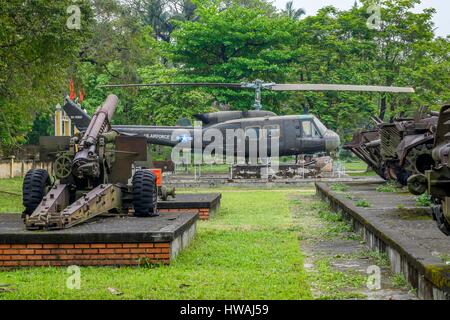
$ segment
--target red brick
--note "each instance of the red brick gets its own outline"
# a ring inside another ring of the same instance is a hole
[[[40,255],[28,255],[26,256],[28,260],[42,260],[42,256]]]
[[[126,243],[127,244],[123,244],[123,248],[137,248],[138,246],[138,244],[134,244]]]
[[[51,249],[50,252],[52,254],[65,254],[67,253],[67,249]]]
[[[84,254],[93,254],[98,253],[98,249],[83,249],[82,252]]]
[[[168,259],[170,258],[170,254],[155,254],[156,259],[157,258]]]
[[[82,252],[82,249],[69,249],[65,251],[68,253],[66,254],[82,254],[83,250]]]
[[[9,257],[12,258],[9,260],[26,260],[26,255],[14,255]]]
[[[74,245],[72,244],[61,244],[60,243],[59,248],[64,249],[70,249],[74,248]]]
[[[58,244],[44,244],[43,247],[45,249],[49,249],[58,248]]]
[[[169,243],[156,243],[155,242],[154,247],[160,248],[167,247],[167,248],[169,247]]]
[[[44,250],[35,250],[35,254],[46,254],[46,255],[51,253],[51,251],[47,249],[42,249]]]
[[[104,248],[107,246],[104,244],[91,244],[91,248]]]
[[[147,250],[146,248],[146,253],[161,253],[162,249],[160,248],[148,248]]]
[[[0,255],[0,261],[11,260],[11,256],[9,255]]]
[[[20,264],[16,261],[3,261],[3,265],[6,266],[17,266]]]
[[[130,253],[145,253],[146,249],[130,249]]]
[[[5,249],[4,251],[3,249],[3,254],[5,255],[9,254],[11,255],[15,254],[19,254],[19,250],[15,249]]]
[[[26,255],[31,255],[35,253],[35,250],[31,249],[22,249],[24,250],[19,250],[19,254]]]
[[[67,260],[74,259],[77,257],[73,255],[59,255],[59,259],[63,260]]]
[[[137,247],[142,248],[153,248],[153,244],[151,243],[141,243],[137,245],[139,246]]]
[[[124,253],[129,253],[130,251],[130,249],[114,249],[114,252],[117,253],[123,254]]]
[[[0,249],[7,249],[11,248],[11,245],[9,244],[0,244]]]
[[[74,247],[78,249],[79,248],[81,249],[90,248],[90,244],[75,244]]]
[[[108,244],[107,243],[106,248],[122,248],[122,244]]]
[[[100,249],[99,252],[101,254],[110,254],[114,253],[114,249]]]
[[[22,249],[26,248],[26,244],[13,244],[12,243],[11,248]]]
[[[41,249],[43,247],[42,244],[27,244],[26,248],[27,246],[27,248],[36,249]]]

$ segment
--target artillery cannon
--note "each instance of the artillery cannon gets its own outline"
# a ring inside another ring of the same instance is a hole
[[[98,108],[85,131],[70,137],[41,137],[41,160],[53,160],[54,177],[50,177],[47,171],[40,169],[35,169],[28,171],[25,177],[23,187],[23,202],[25,209],[23,216],[27,230],[45,229],[47,230],[68,228],[92,218],[103,213],[117,213],[133,211],[135,216],[148,216],[157,215],[157,201],[158,193],[155,175],[149,170],[137,170],[132,177],[132,169],[134,161],[145,161],[147,157],[146,147],[148,140],[144,137],[123,135],[112,129],[110,122],[114,114],[119,99],[114,95],[109,95],[102,106]]]
[[[435,162],[431,169],[426,171],[425,174],[418,174],[411,176],[408,180],[408,187],[411,193],[418,195],[427,192],[431,197],[433,204],[433,217],[436,221],[440,230],[447,235],[450,235],[450,104],[441,108],[433,147],[432,156]]]
[[[407,185],[408,178],[413,175],[420,174],[424,174],[426,170],[430,169],[434,163],[432,155],[434,136],[438,120],[438,114],[434,112],[428,112],[427,108],[419,109],[414,118],[396,119],[391,123],[384,122],[377,118],[373,118],[376,125],[374,129],[358,132],[353,136],[353,141],[345,145],[344,148],[351,151],[357,156],[365,162],[381,177],[386,180],[395,180],[403,185]]]

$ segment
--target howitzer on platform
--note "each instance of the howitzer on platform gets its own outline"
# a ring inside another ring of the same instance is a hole
[[[433,146],[432,156],[435,162],[431,169],[426,171],[425,174],[419,174],[411,176],[408,180],[408,187],[411,193],[418,195],[427,192],[431,197],[433,204],[433,217],[436,221],[440,230],[447,235],[450,235],[450,104],[441,108]]]
[[[147,142],[145,137],[121,135],[111,128],[110,122],[114,114],[119,99],[114,95],[109,95],[102,106],[98,108],[85,131],[72,137],[41,137],[41,160],[53,160],[54,177],[51,179],[47,171],[40,169],[30,170],[26,175],[23,186],[24,222],[28,230],[44,229],[48,230],[68,228],[92,218],[103,213],[112,212],[116,213],[125,212],[132,209],[137,216],[148,216],[157,215],[157,192],[156,176],[149,170],[140,170],[135,172],[130,183],[134,161],[145,161],[147,157],[146,148]]]

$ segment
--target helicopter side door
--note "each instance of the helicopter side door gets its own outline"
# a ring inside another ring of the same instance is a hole
[[[318,152],[324,151],[322,146],[323,144],[323,138],[320,132],[312,119],[301,119],[302,142],[302,153],[306,154],[310,154]]]
[[[299,119],[283,119],[279,122],[281,131],[280,144],[280,156],[284,156],[295,155],[301,153],[302,136],[301,127],[301,123]]]

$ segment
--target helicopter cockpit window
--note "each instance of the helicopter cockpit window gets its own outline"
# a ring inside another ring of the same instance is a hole
[[[302,122],[303,136],[304,137],[311,137],[315,138],[317,137],[321,137],[321,134],[319,130],[313,122],[313,120],[305,120]]]
[[[267,136],[267,138],[276,138],[280,137],[280,131],[279,126],[275,125],[271,125],[269,126],[265,126],[264,128],[266,132]]]
[[[303,121],[302,124],[303,137],[312,137],[312,124],[308,119],[307,121]]]
[[[318,129],[322,135],[326,135],[325,134],[328,129],[325,126],[318,118],[314,117],[314,122]]]

